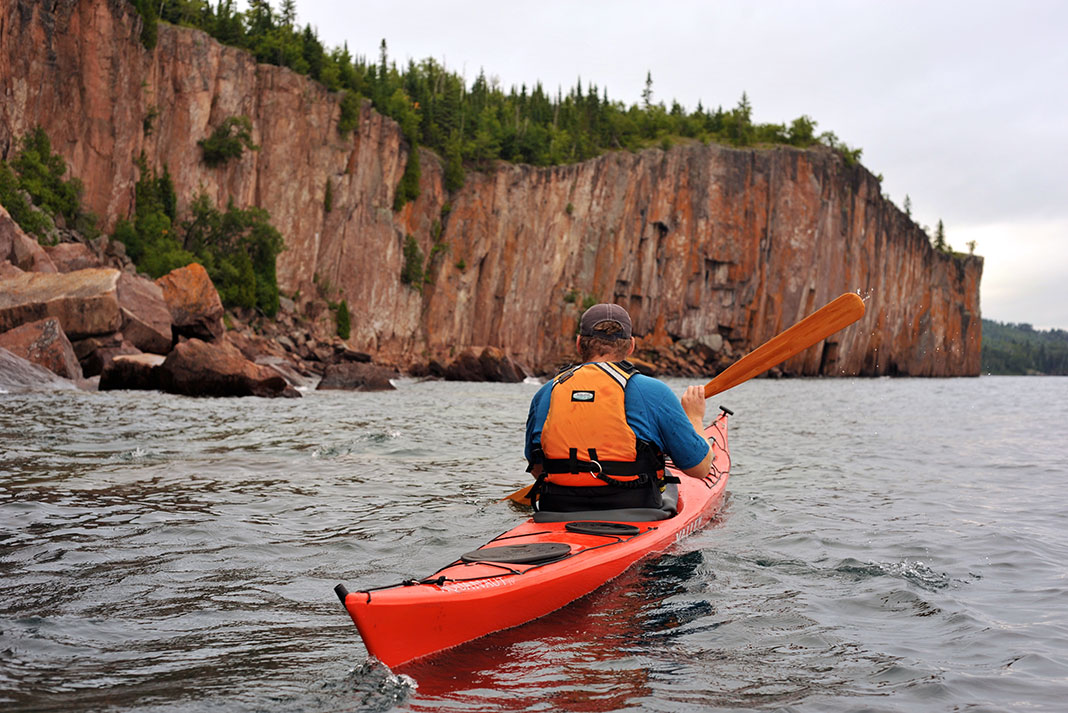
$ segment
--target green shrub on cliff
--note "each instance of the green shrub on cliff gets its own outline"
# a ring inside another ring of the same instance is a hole
[[[282,235],[269,223],[269,213],[259,208],[238,209],[230,201],[225,212],[219,210],[205,193],[198,195],[190,205],[188,219],[178,222],[177,217],[177,202],[171,178],[166,170],[159,176],[140,159],[141,177],[136,186],[136,202],[133,220],[120,220],[112,237],[124,243],[128,254],[140,270],[156,278],[176,268],[195,262],[201,263],[209,273],[225,305],[258,309],[271,317],[277,313],[279,304],[276,271],[276,257],[283,247]]]
[[[34,209],[30,200],[25,197],[21,190],[18,177],[12,169],[4,162],[0,160],[0,203],[8,212],[25,233],[36,236],[39,240],[46,237],[53,224],[42,211]]]
[[[349,339],[351,326],[350,321],[350,316],[347,302],[344,298],[339,304],[336,315],[337,332],[337,336],[344,340]]]
[[[160,3],[155,0],[130,0],[134,7],[142,17],[142,28],[140,38],[143,45],[146,49],[154,49],[157,43],[158,35],[158,22],[157,7]]]
[[[260,149],[252,140],[252,122],[247,116],[230,116],[225,119],[212,133],[208,138],[200,140],[197,144],[201,147],[204,162],[210,166],[215,167],[235,158],[240,158],[245,148],[254,151]]]
[[[424,266],[425,257],[414,236],[408,234],[405,239],[403,246],[403,252],[404,262],[400,278],[403,283],[421,292],[425,277]]]
[[[225,304],[258,309],[271,317],[277,313],[279,304],[276,270],[276,257],[283,247],[282,235],[270,224],[268,211],[254,207],[243,209],[236,208],[231,199],[224,213],[215,207],[207,195],[202,193],[190,205],[190,218],[182,223],[184,248],[193,252],[208,271]]]
[[[19,142],[19,150],[10,165],[0,160],[0,202],[24,231],[37,237],[39,241],[47,241],[56,222],[82,233],[88,238],[94,238],[98,234],[95,216],[82,210],[81,203],[82,184],[77,178],[63,179],[68,170],[65,160],[58,154],[53,153],[49,137],[39,126],[25,135]]]
[[[177,199],[169,172],[165,169],[161,176],[149,169],[143,156],[137,160],[141,176],[135,187],[135,212],[132,220],[124,219],[118,222],[112,237],[125,245],[127,254],[140,270],[156,278],[174,269],[196,261],[196,256],[184,248],[174,233]]]
[[[341,135],[345,136],[357,127],[359,118],[360,100],[359,95],[351,91],[345,91],[342,95],[340,102],[340,116],[338,124],[338,130]]]

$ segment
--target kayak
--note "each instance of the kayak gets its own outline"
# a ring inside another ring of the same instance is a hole
[[[711,473],[704,478],[689,477],[668,465],[668,470],[681,481],[665,493],[666,510],[635,509],[565,513],[539,513],[473,551],[464,554],[430,576],[393,585],[349,592],[341,583],[334,590],[354,622],[369,654],[391,668],[546,615],[588,594],[648,556],[661,551],[707,524],[722,506],[730,468],[727,428],[728,410],[720,406],[722,413],[704,430],[713,450]]]

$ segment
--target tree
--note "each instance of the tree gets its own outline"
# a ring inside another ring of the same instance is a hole
[[[337,336],[344,340],[349,339],[351,326],[350,323],[350,316],[347,301],[343,298],[338,307],[336,316],[337,330]]]
[[[912,214],[912,204],[910,196],[906,193],[903,204],[904,211],[907,217],[911,218]]]
[[[252,140],[252,122],[247,116],[230,116],[223,121],[213,132],[210,136],[197,142],[202,150],[204,162],[213,168],[234,158],[239,158],[245,148],[252,150],[260,149]]]
[[[788,142],[793,145],[803,147],[808,146],[815,142],[815,130],[817,123],[807,115],[803,115],[793,120],[788,133]]]
[[[651,77],[651,71],[647,71],[647,76],[645,82],[645,86],[641,94],[643,104],[643,108],[647,111],[652,107],[653,88],[653,81]]]
[[[943,221],[939,218],[935,232],[933,241],[935,249],[941,252],[947,252],[949,249],[945,236],[945,231]]]
[[[279,18],[283,27],[290,28],[294,26],[296,18],[296,5],[295,0],[282,0],[279,11]]]

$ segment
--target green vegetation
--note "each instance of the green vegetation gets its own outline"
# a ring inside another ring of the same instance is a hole
[[[404,263],[401,274],[401,282],[421,292],[425,280],[424,263],[425,256],[413,235],[408,234],[405,239],[403,246]]]
[[[568,91],[547,92],[540,82],[506,89],[481,71],[469,88],[461,75],[451,72],[435,60],[411,61],[399,68],[389,57],[385,40],[380,43],[378,61],[351,55],[347,46],[326,50],[311,27],[297,27],[295,1],[283,0],[277,11],[265,0],[249,0],[247,11],[237,11],[235,0],[131,0],[148,25],[158,19],[202,29],[221,42],[249,50],[262,62],[285,66],[319,81],[329,90],[342,92],[339,131],[344,135],[356,128],[361,98],[369,99],[378,111],[398,121],[409,148],[408,163],[396,193],[395,211],[418,195],[419,161],[417,147],[424,144],[444,158],[446,190],[453,191],[463,185],[465,166],[480,166],[498,160],[543,166],[583,161],[610,150],[636,150],[652,146],[669,147],[681,139],[741,146],[781,144],[805,147],[820,143],[840,153],[849,165],[858,161],[862,150],[848,147],[831,132],[816,135],[816,121],[804,115],[787,124],[754,124],[749,99],[745,93],[733,109],[707,110],[699,104],[691,113],[673,100],[669,106],[655,101],[653,78],[648,74],[640,103],[629,105],[609,98],[606,91],[580,81]]]
[[[981,360],[981,368],[983,374],[1008,375],[1043,374],[1052,375],[1068,375],[1068,332],[1059,329],[1047,330],[1036,330],[1029,324],[1003,323],[982,319],[983,337]]]
[[[202,263],[212,279],[225,306],[255,308],[270,316],[277,314],[279,304],[276,274],[276,257],[283,247],[283,238],[270,223],[267,211],[258,208],[238,209],[231,200],[224,212],[219,210],[205,194],[198,195],[190,206],[190,214],[187,220],[177,222],[177,201],[170,175],[165,169],[161,176],[149,169],[142,158],[139,162],[141,177],[136,186],[135,213],[132,220],[120,220],[112,237],[125,244],[129,256],[140,270],[155,278],[193,262]]]
[[[253,143],[251,134],[252,128],[251,120],[246,116],[232,116],[225,119],[213,132],[208,138],[200,140],[197,144],[202,148],[204,162],[212,167],[216,167],[230,160],[241,156],[245,148],[255,151],[260,147]]]
[[[142,17],[143,24],[140,38],[145,49],[153,49],[156,45],[158,37],[158,16],[156,7],[158,3],[154,0],[130,0],[132,4]]]
[[[337,336],[344,340],[349,339],[351,326],[350,321],[350,316],[347,302],[344,298],[340,303],[337,310],[336,316],[337,332]]]
[[[81,232],[90,239],[98,235],[95,216],[82,210],[80,202],[83,184],[76,178],[64,179],[68,169],[62,156],[53,153],[49,138],[44,130],[38,127],[20,139],[20,148],[11,164],[0,161],[0,203],[27,234],[35,235],[39,241],[52,242],[52,231],[56,224]]]

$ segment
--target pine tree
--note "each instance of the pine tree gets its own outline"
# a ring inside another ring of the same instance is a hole
[[[295,0],[282,0],[279,12],[279,18],[282,26],[288,28],[294,28],[296,17],[296,5]]]
[[[653,81],[651,77],[651,71],[647,71],[647,76],[645,82],[645,87],[641,94],[644,109],[647,111],[651,109],[652,105],[653,89],[652,91]]]
[[[338,307],[336,316],[337,328],[337,336],[344,340],[349,339],[351,326],[350,323],[350,316],[347,302],[344,298]]]
[[[946,241],[943,221],[939,219],[936,229],[934,239],[934,246],[936,250],[943,252],[949,251],[949,247]]]

